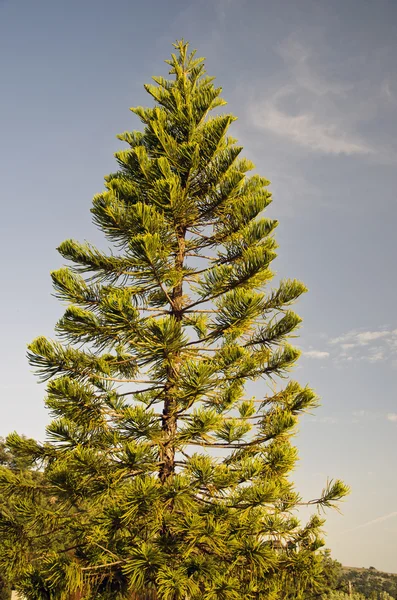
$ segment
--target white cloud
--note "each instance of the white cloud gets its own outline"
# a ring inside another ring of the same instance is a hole
[[[355,360],[366,361],[370,363],[377,363],[383,361],[391,361],[391,365],[397,354],[397,329],[391,329],[381,328],[383,329],[362,331],[358,330],[352,330],[329,340],[330,345],[337,347],[338,354],[333,353],[335,359],[342,362],[348,360],[350,361]]]
[[[392,332],[384,331],[368,331],[361,333],[357,334],[357,339],[359,344],[364,345],[368,344],[372,341],[377,340],[381,338],[388,337],[391,333]]]
[[[329,343],[332,344],[341,344],[342,348],[347,344],[345,344],[346,340],[347,340],[351,339],[354,334],[355,336],[355,332],[348,332],[350,333],[343,334],[340,336],[331,339]],[[351,348],[357,345],[354,343],[350,343],[349,345]]]
[[[353,330],[330,340],[330,344],[340,344],[343,350],[354,347],[368,345],[373,341],[378,340],[384,338],[389,338],[397,335],[397,330],[390,331],[386,330],[357,332]]]
[[[368,154],[372,152],[371,148],[364,142],[358,138],[348,134],[340,127],[334,123],[320,122],[313,113],[305,113],[297,115],[290,115],[280,109],[271,103],[264,105],[256,117],[256,124],[261,127],[275,134],[285,138],[313,151],[317,151],[333,155],[345,154],[349,155],[354,154]]]
[[[369,355],[364,357],[364,359],[369,361],[370,362],[378,362],[384,360],[385,356],[384,351],[381,349],[374,348],[369,354]]]
[[[311,350],[310,351],[306,351],[302,353],[302,355],[308,358],[319,359],[325,359],[329,357],[330,353],[325,351],[321,351]]]
[[[348,97],[353,86],[319,74],[320,70],[314,68],[313,64],[316,59],[311,50],[294,37],[290,37],[281,44],[278,50],[286,65],[288,78],[271,93],[267,92],[267,99],[263,102],[258,102],[251,111],[255,125],[310,151],[334,155],[368,155],[373,153],[373,148],[354,131],[354,125],[357,121],[357,103]],[[325,71],[323,64],[321,71]]]
[[[391,421],[392,422],[397,422],[397,413],[389,413],[387,416],[387,420]]]

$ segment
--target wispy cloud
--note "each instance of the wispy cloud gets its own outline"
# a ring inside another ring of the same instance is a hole
[[[381,89],[381,97],[388,103],[394,106],[397,105],[397,94],[395,90],[395,86],[396,87],[390,79],[385,79],[382,84]]]
[[[384,412],[365,409],[357,410],[352,412],[353,419],[352,422],[355,423],[366,421],[374,422],[375,421],[384,420],[385,416]]]
[[[324,351],[311,350],[302,352],[302,356],[309,358],[318,359],[322,360],[323,359],[329,358],[330,354],[329,352],[325,351]]]
[[[371,348],[368,354],[363,356],[362,357],[363,360],[366,360],[373,363],[377,362],[382,361],[385,359],[385,350],[379,347],[374,347],[376,348]]]
[[[348,533],[377,524],[381,523],[397,516],[397,511],[396,511],[389,513],[372,520],[366,522],[353,528],[346,530],[342,532],[343,534]]]
[[[272,99],[274,100],[264,104],[257,116],[257,125],[275,134],[285,138],[304,147],[313,151],[319,151],[328,154],[367,154],[372,152],[372,149],[364,142],[357,137],[353,136],[334,123],[321,122],[313,113],[304,113],[297,115],[291,115],[284,112],[274,104],[275,98]]]
[[[349,331],[341,335],[331,339],[328,343],[336,349],[331,355],[338,360],[361,360],[373,363],[384,361],[395,358],[397,353],[397,329],[382,329],[376,330],[365,330],[367,331],[353,330]]]
[[[278,51],[279,55],[283,58],[292,75],[292,79],[301,87],[317,96],[323,96],[327,94],[345,95],[352,87],[351,83],[347,84],[325,77],[314,70],[311,64],[312,54],[311,49],[293,36],[291,36],[279,44]]]
[[[352,330],[338,337],[331,339],[330,342],[332,344],[341,344],[344,349],[362,345],[367,345],[371,342],[383,338],[389,337],[393,335],[397,335],[397,330],[390,331],[386,330],[357,332],[359,331]]]
[[[334,337],[327,340],[328,347],[319,349],[311,346],[302,349],[302,355],[304,358],[323,361],[331,361],[336,365],[342,366],[347,363],[351,364],[363,361],[372,364],[383,363],[393,367],[397,367],[397,328],[383,327],[372,330],[351,330]],[[320,368],[327,368],[323,366]]]
[[[251,118],[256,127],[263,129],[307,151],[332,155],[361,155],[374,156],[378,160],[390,162],[395,159],[395,151],[390,148],[386,151],[378,142],[364,136],[360,131],[367,131],[367,124],[379,116],[379,106],[387,104],[391,109],[395,109],[394,102],[396,95],[390,79],[386,79],[364,92],[369,83],[360,81],[355,82],[339,80],[334,76],[335,64],[327,65],[327,50],[325,46],[316,48],[316,52],[310,47],[305,45],[294,36],[290,36],[279,45],[278,52],[284,62],[285,68],[273,89],[267,89],[265,99],[254,102],[249,106]]]

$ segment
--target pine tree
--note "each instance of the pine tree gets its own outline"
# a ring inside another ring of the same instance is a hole
[[[89,244],[67,239],[58,249],[69,265],[51,274],[57,298],[69,305],[56,327],[57,341],[39,337],[29,347],[29,359],[43,381],[48,381],[46,404],[54,419],[47,428],[48,440],[43,444],[11,434],[7,444],[37,461],[43,470],[44,486],[2,473],[0,480],[3,493],[23,499],[23,518],[13,523],[0,522],[4,536],[12,532],[21,557],[16,566],[0,556],[0,562],[29,598],[137,598],[209,600],[301,598],[309,585],[314,587],[321,576],[321,561],[316,552],[322,544],[320,529],[324,521],[316,514],[302,527],[293,511],[303,502],[288,478],[298,456],[291,442],[299,416],[319,403],[313,391],[291,380],[282,386],[275,381],[286,376],[299,357],[299,351],[288,343],[302,321],[289,307],[307,288],[297,280],[284,280],[273,289],[271,264],[277,254],[274,232],[278,222],[263,215],[271,200],[267,179],[251,172],[255,165],[240,156],[242,149],[227,132],[235,118],[218,110],[226,104],[202,63],[182,40],[169,60],[171,80],[156,76],[146,90],[154,100],[152,108],[131,108],[143,124],[143,131],[126,132],[118,137],[129,146],[116,154],[118,170],[105,178],[105,191],[94,197],[92,211],[94,221],[114,248],[106,253]],[[348,493],[340,481],[328,483],[320,498],[309,503],[326,508]],[[52,503],[43,502],[43,494],[52,498]]]

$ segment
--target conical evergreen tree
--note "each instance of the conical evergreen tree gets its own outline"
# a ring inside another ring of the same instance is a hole
[[[293,381],[275,388],[274,378],[285,376],[300,355],[287,341],[302,321],[289,307],[307,289],[297,280],[283,280],[276,289],[269,288],[273,275],[270,266],[276,255],[274,232],[277,222],[262,215],[271,200],[267,179],[250,173],[254,164],[240,157],[242,149],[227,132],[235,117],[216,111],[225,104],[203,64],[182,40],[169,61],[171,79],[154,77],[154,85],[144,86],[154,100],[153,108],[132,108],[143,124],[143,131],[126,132],[118,137],[129,146],[115,155],[120,169],[106,178],[106,191],[93,198],[93,219],[114,247],[109,253],[69,239],[59,246],[60,254],[72,265],[51,273],[57,297],[69,305],[57,326],[58,342],[39,337],[29,347],[29,360],[48,385],[46,404],[55,418],[47,428],[48,441],[43,445],[11,435],[8,444],[42,463],[46,483],[40,487],[3,471],[1,478],[2,493],[20,497],[20,520],[1,523],[3,535],[12,535],[20,557],[17,565],[0,556],[0,562],[30,598],[119,598],[156,598],[164,600],[209,600],[301,598],[309,586],[315,590],[321,569],[316,551],[322,544],[319,530],[323,522],[316,514],[303,528],[293,512],[302,502],[288,478],[298,456],[291,442],[299,415],[318,405],[314,391]],[[329,506],[346,494],[346,487],[338,481],[328,485],[314,505]],[[252,397],[246,384],[255,381],[258,398]],[[49,508],[42,495],[54,498]]]

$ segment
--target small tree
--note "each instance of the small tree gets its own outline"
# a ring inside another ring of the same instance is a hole
[[[266,178],[249,174],[254,164],[240,157],[242,149],[227,132],[235,117],[214,112],[225,104],[200,60],[182,40],[168,62],[172,79],[154,78],[155,85],[144,86],[155,102],[152,108],[132,108],[143,124],[143,131],[126,132],[118,137],[129,146],[115,155],[120,169],[106,178],[106,191],[94,197],[92,212],[96,223],[115,247],[107,252],[67,239],[58,249],[71,266],[51,273],[57,297],[69,304],[56,329],[60,342],[40,337],[29,346],[29,359],[43,380],[48,380],[47,406],[55,418],[47,428],[48,442],[42,445],[11,435],[8,444],[44,463],[46,486],[55,498],[45,528],[40,519],[40,488],[13,483],[25,495],[25,520],[21,527],[21,554],[26,560],[13,574],[29,598],[64,598],[69,591],[82,598],[241,599],[301,598],[305,589],[321,576],[321,562],[315,552],[322,544],[318,531],[323,521],[316,515],[302,528],[293,512],[302,502],[288,478],[298,456],[290,441],[300,414],[318,405],[314,391],[293,381],[277,389],[273,380],[286,375],[298,358],[300,352],[286,342],[302,321],[289,307],[307,288],[297,280],[284,280],[274,289],[269,289],[276,246],[273,234],[278,222],[262,216],[271,199]],[[338,480],[327,487],[313,505],[329,506],[348,492]],[[50,547],[46,553],[35,551],[34,537],[44,533]],[[257,399],[250,394],[249,382],[257,381]]]

